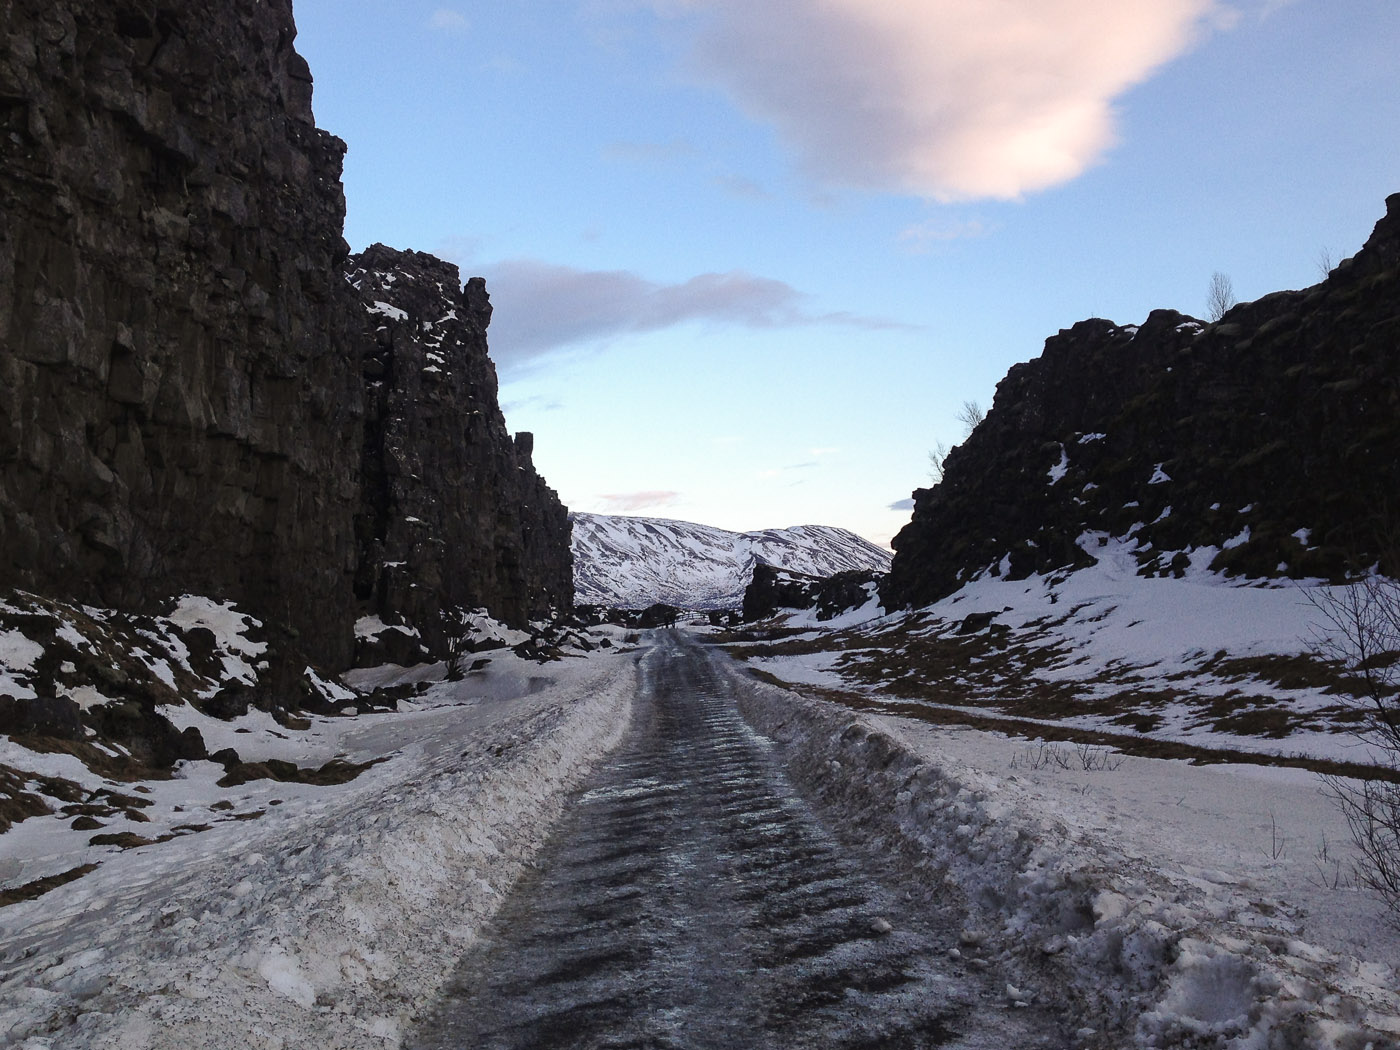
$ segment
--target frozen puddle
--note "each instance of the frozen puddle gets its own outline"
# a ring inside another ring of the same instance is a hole
[[[701,649],[664,640],[643,660],[644,684],[629,739],[593,776],[550,841],[461,966],[432,1019],[407,1042],[417,1050],[589,1047],[785,1048],[1061,1047],[1069,1044],[1054,1015],[1038,1008],[1017,1008],[1001,983],[952,932],[902,906],[865,859],[841,847],[793,792],[763,741],[736,712],[732,682]]]

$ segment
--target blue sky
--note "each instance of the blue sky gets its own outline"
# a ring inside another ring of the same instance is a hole
[[[883,544],[909,516],[895,506],[928,479],[928,450],[962,438],[957,412],[966,399],[988,405],[1009,365],[1037,356],[1046,337],[1089,315],[1133,324],[1158,306],[1202,314],[1211,273],[1229,274],[1239,299],[1316,282],[1324,252],[1335,262],[1359,248],[1400,181],[1400,5],[1391,0],[856,0],[561,0],[553,1],[295,0],[299,48],[313,66],[317,123],[346,139],[347,238],[356,250],[376,241],[436,253],[487,279],[495,309],[490,335],[509,427],[536,433],[535,463],[573,509],[673,517],[741,530],[809,523],[842,525]]]

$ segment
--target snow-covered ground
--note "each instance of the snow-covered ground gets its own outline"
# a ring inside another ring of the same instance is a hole
[[[1119,753],[1101,744],[1037,742],[1033,700],[1053,703],[1038,722],[1192,741],[1196,746],[1361,758],[1349,735],[1333,732],[1338,698],[1311,680],[1307,662],[1291,669],[1303,682],[1242,676],[1240,659],[1256,670],[1305,653],[1318,615],[1301,589],[1234,584],[1199,570],[1180,580],[1141,579],[1106,541],[1094,569],[1020,582],[985,576],[932,608],[886,618],[873,603],[818,632],[806,621],[776,646],[739,646],[751,666],[798,685],[789,690],[757,679],[739,693],[747,717],[782,746],[795,781],[846,822],[876,836],[908,872],[966,907],[965,943],[996,954],[1016,982],[1008,999],[1063,1005],[1081,1020],[1076,1047],[1387,1048],[1400,1046],[1400,936],[1375,897],[1357,887],[1347,826],[1310,771],[1239,764],[1202,766]],[[233,746],[247,764],[276,758],[304,767],[374,763],[341,784],[289,783],[264,777],[222,787],[223,766],[184,761],[173,779],[110,781],[71,754],[32,752],[0,736],[0,766],[71,783],[102,804],[103,832],[162,841],[132,848],[94,845],[69,814],[29,816],[0,837],[0,891],[95,862],[97,868],[31,901],[0,907],[0,1045],[29,1049],[190,1047],[397,1047],[521,871],[592,764],[622,737],[636,685],[636,657],[613,629],[612,647],[541,664],[495,649],[487,668],[447,684],[441,665],[354,671],[345,684],[360,690],[423,682],[396,711],[313,716],[298,730],[257,711],[224,721],[186,704],[160,708],[180,728],[197,727],[211,752]],[[214,633],[226,676],[250,675],[261,655],[229,607],[188,601],[175,613]],[[9,632],[0,645],[9,686],[24,689],[46,660],[30,639]],[[1014,718],[1006,733],[933,723],[917,713],[937,707]],[[1304,712],[1273,737],[1217,716],[1243,707]],[[193,663],[158,659],[155,648],[141,659],[189,689]],[[1136,729],[1122,724],[1123,713],[1163,716]],[[1041,691],[1019,692],[1006,680],[1018,670]],[[333,700],[344,686],[324,680],[317,688]]]
[[[522,666],[486,679],[436,683],[402,712],[314,720],[311,730],[288,732],[257,713],[226,726],[184,708],[214,745],[235,739],[246,759],[279,755],[298,761],[379,762],[346,784],[321,787],[256,779],[231,791],[215,784],[223,769],[210,762],[183,762],[173,780],[114,785],[151,801],[134,828],[146,836],[181,823],[205,829],[140,848],[110,851],[96,870],[39,898],[0,909],[0,1045],[40,1048],[386,1047],[399,1045],[405,1023],[432,1001],[459,958],[544,838],[569,791],[622,734],[635,688],[635,659],[626,653],[598,653],[589,658]],[[22,869],[7,885],[43,869],[64,870],[85,853],[87,836],[52,815],[22,821],[0,840],[5,864]],[[93,774],[71,756],[38,755],[6,743],[5,764],[37,766],[96,790]],[[363,673],[360,678],[441,678],[441,666]]]
[[[1400,1044],[1399,937],[1379,901],[1347,879],[1352,856],[1346,825],[1312,776],[1299,771],[1180,763],[1064,747],[1061,753],[1005,735],[850,710],[759,683],[744,708],[754,723],[786,746],[795,780],[911,864],[919,878],[960,897],[968,910],[963,943],[992,949],[1016,977],[1019,998],[1068,1006],[1080,1022],[1076,1047],[1215,1047],[1248,1050],[1279,1047],[1389,1048]]]
[[[1316,604],[1332,590],[1316,582],[1230,580],[1207,570],[1216,548],[1203,548],[1193,553],[1193,568],[1182,579],[1140,577],[1129,544],[1090,533],[1080,541],[1098,562],[1091,569],[1013,580],[985,574],[941,601],[910,613],[885,616],[873,602],[834,621],[834,635],[807,613],[795,613],[784,625],[810,630],[770,645],[735,648],[783,681],[844,689],[885,701],[901,701],[1212,748],[1368,763],[1376,756],[1354,733],[1356,700],[1337,690],[1338,673],[1312,654],[1325,619]]]

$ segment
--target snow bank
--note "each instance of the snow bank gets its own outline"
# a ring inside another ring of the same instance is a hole
[[[562,683],[526,698],[413,713],[371,727],[363,747],[393,755],[349,785],[326,790],[319,803],[271,808],[259,820],[222,826],[156,847],[128,851],[81,880],[0,913],[0,1045],[35,1050],[101,1048],[380,1048],[400,1046],[407,1025],[434,1000],[458,960],[542,842],[564,802],[597,758],[621,740],[636,684],[635,662],[624,655],[580,661]]]
[[[959,762],[924,726],[885,716],[863,715],[762,683],[740,691],[741,707],[754,726],[783,745],[794,781],[880,840],[896,863],[967,907],[965,942],[991,946],[1025,995],[1067,1007],[1080,1022],[1078,1047],[1215,1047],[1242,1050],[1293,1047],[1394,1047],[1400,1034],[1400,1003],[1393,966],[1365,960],[1303,939],[1297,910],[1266,895],[1247,875],[1188,868],[1171,859],[1172,844],[1151,848],[1152,828],[1141,829],[1148,848],[1130,848],[1107,827],[1086,829],[1081,806],[1053,807],[1008,783],[1016,778]],[[1117,807],[1107,800],[1103,812],[1117,820]]]

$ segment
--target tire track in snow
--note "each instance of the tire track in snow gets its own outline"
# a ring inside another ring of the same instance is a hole
[[[1065,1045],[1052,1018],[1040,1010],[1012,1011],[987,976],[971,975],[948,959],[957,935],[906,913],[869,862],[836,842],[791,788],[762,739],[736,713],[733,681],[708,653],[665,636],[643,662],[644,682],[629,739],[597,774],[453,980],[448,996],[408,1045],[417,1049],[807,1047],[852,1050]]]

